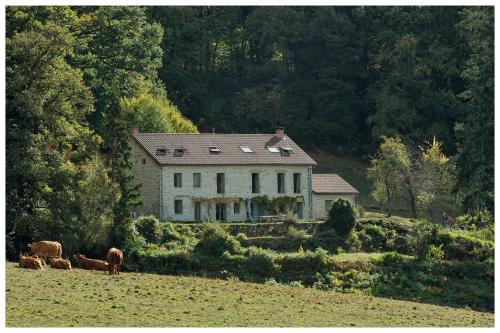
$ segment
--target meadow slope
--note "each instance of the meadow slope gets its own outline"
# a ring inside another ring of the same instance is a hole
[[[322,291],[307,288],[285,287],[201,278],[132,273],[122,273],[118,276],[110,276],[102,272],[80,270],[64,271],[46,268],[42,271],[35,271],[18,268],[16,263],[6,263],[6,323],[7,327],[84,326],[147,326],[151,327],[174,326],[286,327],[365,326],[494,326],[494,314],[470,310],[351,294]]]

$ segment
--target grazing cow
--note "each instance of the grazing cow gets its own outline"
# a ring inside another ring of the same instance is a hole
[[[42,257],[46,262],[48,257],[54,257],[61,258],[62,252],[62,247],[60,243],[59,242],[47,241],[40,241],[34,243],[28,244],[28,245],[33,253],[41,257]]]
[[[39,258],[32,258],[27,255],[28,254],[23,254],[21,255],[20,256],[19,267],[23,268],[36,269],[42,269],[42,267],[41,262],[37,259]]]
[[[122,251],[118,249],[113,247],[114,248],[109,249],[107,253],[106,261],[108,262],[108,266],[109,274],[119,274],[120,265],[122,264],[123,260],[123,253]]]
[[[52,260],[51,265],[52,268],[59,269],[71,270],[71,261],[67,259],[57,258]]]
[[[79,268],[89,270],[108,271],[108,264],[106,261],[94,259],[90,259],[79,253],[77,253],[77,254],[73,256],[76,260],[78,263]]]

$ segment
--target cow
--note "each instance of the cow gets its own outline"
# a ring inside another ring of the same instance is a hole
[[[51,265],[50,263],[51,268],[60,269],[71,270],[71,261],[67,259],[57,258],[52,260]]]
[[[109,274],[119,274],[120,266],[122,264],[123,260],[123,253],[122,251],[118,249],[113,247],[114,248],[109,249],[107,253],[106,262],[107,260],[108,266]]]
[[[108,264],[106,261],[94,259],[90,259],[79,253],[78,253],[72,257],[75,258],[78,263],[79,268],[89,270],[108,271]]]
[[[33,255],[32,255],[29,257],[35,259],[39,261],[42,267],[46,266],[46,263],[43,258],[37,257],[39,256],[35,254]]]
[[[42,269],[42,267],[41,262],[37,259],[39,258],[32,258],[30,257],[26,254],[21,254],[19,258],[19,267],[23,268],[36,269]]]
[[[39,255],[37,256],[43,257],[44,261],[48,261],[47,260],[48,257],[52,257],[61,258],[62,252],[62,247],[60,243],[59,242],[49,241],[40,241],[34,243],[28,244],[28,246],[34,254]]]

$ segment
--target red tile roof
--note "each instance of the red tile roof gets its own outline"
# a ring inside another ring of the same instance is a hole
[[[132,137],[159,163],[165,165],[261,165],[269,164],[278,165],[314,165],[318,164],[294,142],[286,135],[281,138],[273,134],[215,134],[209,133],[187,134],[153,133],[143,133],[133,132]],[[291,148],[292,152],[288,153],[279,149],[279,152],[272,152],[267,149],[268,145],[280,148]],[[181,156],[174,156],[175,148],[185,148]],[[243,152],[240,146],[249,146],[253,152],[249,153]],[[166,154],[160,155],[156,153],[158,148],[167,148]],[[209,147],[215,147],[220,149],[220,153],[210,153]]]
[[[343,179],[337,174],[312,174],[312,189],[314,193],[323,194],[358,194],[359,192],[351,185]]]

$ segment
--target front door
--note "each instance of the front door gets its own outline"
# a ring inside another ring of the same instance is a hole
[[[296,202],[295,211],[296,216],[300,219],[304,218],[303,217],[303,203],[301,202]]]
[[[226,204],[218,203],[220,204],[216,204],[216,220],[221,221],[226,221],[227,216],[226,211],[227,209],[227,205]]]
[[[195,221],[201,221],[201,203],[199,202],[195,202],[194,209],[194,217]]]

